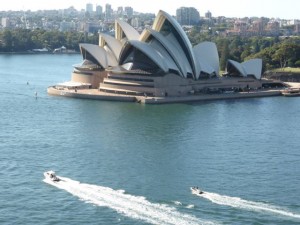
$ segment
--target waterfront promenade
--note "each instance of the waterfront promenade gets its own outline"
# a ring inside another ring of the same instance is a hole
[[[173,103],[190,102],[205,101],[233,99],[250,98],[264,97],[279,96],[281,95],[281,89],[275,89],[255,90],[247,92],[219,93],[221,94],[193,94],[185,96],[171,97],[154,97],[127,95],[103,92],[96,89],[85,89],[71,90],[66,88],[64,89],[57,89],[54,87],[48,87],[48,94],[61,96],[68,97],[87,99],[101,100],[112,101],[135,102],[146,104],[164,104]]]

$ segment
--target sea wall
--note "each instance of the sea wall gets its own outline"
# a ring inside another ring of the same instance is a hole
[[[279,80],[285,82],[300,82],[300,73],[290,72],[287,71],[277,72],[268,71],[263,74],[264,79],[265,78],[275,80]]]
[[[223,100],[233,99],[250,98],[267,97],[278,96],[282,95],[280,90],[269,90],[267,91],[259,91],[245,92],[241,92],[225,94],[224,93],[220,94],[203,94],[178,97],[166,97],[162,98],[158,97],[150,98],[141,97],[137,97],[138,102],[146,104],[160,104],[175,103],[204,101]]]
[[[49,87],[47,91],[51,95],[55,95],[67,97],[88,99],[101,100],[111,101],[134,102],[138,102],[144,104],[159,104],[178,103],[189,102],[204,101],[221,100],[232,99],[249,98],[266,97],[277,96],[281,95],[281,91],[279,90],[254,91],[246,92],[222,93],[220,94],[192,94],[187,96],[169,97],[168,96],[162,97],[157,97],[137,96],[107,93],[94,89],[71,90],[65,89],[61,90],[54,87]]]

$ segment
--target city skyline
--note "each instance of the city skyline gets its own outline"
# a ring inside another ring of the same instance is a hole
[[[176,15],[176,9],[182,7],[195,7],[200,12],[200,16],[204,16],[207,11],[210,11],[214,17],[220,16],[231,17],[262,17],[288,19],[300,19],[298,8],[300,8],[300,2],[296,0],[263,0],[265,1],[257,0],[248,1],[232,0],[228,0],[225,2],[221,2],[217,0],[213,0],[202,2],[196,2],[192,0],[178,1],[171,3],[167,1],[152,0],[151,4],[144,1],[132,0],[112,0],[108,1],[82,0],[77,1],[71,0],[60,1],[54,0],[44,3],[33,0],[23,0],[21,5],[18,0],[10,0],[0,7],[0,11],[6,11],[11,10],[15,11],[24,10],[29,10],[34,11],[39,10],[64,9],[73,6],[78,10],[85,9],[87,3],[92,3],[94,6],[94,11],[96,5],[106,6],[104,5],[109,3],[115,11],[120,6],[126,7],[127,6],[131,6],[135,11],[145,13],[153,13],[157,14],[160,9],[166,11],[172,15]]]

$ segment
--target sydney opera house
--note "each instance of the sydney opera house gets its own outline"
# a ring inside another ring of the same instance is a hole
[[[231,60],[227,64],[226,75],[220,76],[219,71],[219,55],[215,43],[209,42],[203,42],[193,47],[186,34],[176,20],[166,12],[159,11],[151,29],[146,29],[140,34],[127,23],[121,20],[115,20],[115,37],[105,34],[99,34],[99,45],[85,44],[80,44],[80,50],[84,61],[80,64],[75,66],[70,82],[62,83],[48,88],[48,94],[83,97],[87,93],[91,96],[98,96],[98,99],[121,100],[144,98],[160,99],[165,98],[176,98],[200,95],[210,90],[228,90],[260,89],[264,85],[261,78],[262,68],[262,59],[254,59],[241,63]]]

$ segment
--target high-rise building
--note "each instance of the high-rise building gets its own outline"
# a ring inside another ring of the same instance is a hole
[[[117,11],[117,15],[121,16],[122,14],[123,16],[123,10],[124,12],[123,7],[118,7]]]
[[[106,4],[105,7],[105,19],[107,20],[111,20],[112,18],[112,8],[110,4]]]
[[[1,24],[3,28],[7,28],[10,27],[10,22],[9,18],[2,18],[1,23]]]
[[[91,13],[93,12],[93,4],[89,3],[87,3],[86,6],[86,12]]]
[[[210,19],[212,18],[212,13],[209,11],[208,10],[205,14],[205,18]]]
[[[101,16],[103,12],[103,10],[102,6],[98,5],[96,7],[96,14],[97,16]]]
[[[128,18],[132,18],[133,14],[133,8],[131,7],[125,7],[125,16],[126,14]]]
[[[181,7],[176,10],[176,17],[178,22],[182,25],[197,25],[200,21],[200,15],[198,11],[198,10],[193,7]]]

